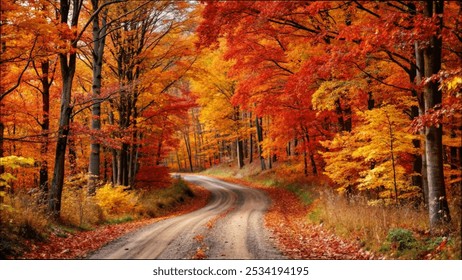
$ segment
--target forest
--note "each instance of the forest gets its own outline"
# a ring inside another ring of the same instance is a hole
[[[322,200],[326,190],[346,201],[345,211],[362,202],[367,209],[387,209],[399,216],[402,210],[424,213],[417,230],[440,236],[457,236],[460,248],[462,174],[462,1],[309,1],[37,0],[2,0],[0,29],[0,194],[1,256],[15,255],[15,249],[9,246],[15,235],[33,239],[53,222],[87,228],[109,217],[125,218],[127,210],[152,217],[166,203],[157,201],[158,209],[152,209],[153,193],[161,192],[164,200],[176,196],[189,197],[191,191],[171,178],[171,172],[212,172],[220,168],[233,169],[233,176],[240,178],[247,172],[282,182],[314,185],[315,199]],[[407,227],[415,230],[410,220]],[[169,191],[172,183],[176,191]]]

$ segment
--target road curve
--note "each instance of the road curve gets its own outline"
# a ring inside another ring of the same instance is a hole
[[[209,203],[203,208],[187,214],[155,223],[120,238],[92,254],[89,259],[190,259],[198,257],[198,251],[202,252],[200,258],[215,259],[283,259],[283,255],[275,248],[269,234],[263,224],[263,216],[271,201],[263,192],[205,176],[191,175],[186,175],[182,177],[187,181],[202,186],[211,192]]]

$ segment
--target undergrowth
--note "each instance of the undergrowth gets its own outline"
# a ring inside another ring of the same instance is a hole
[[[85,230],[91,230],[100,225],[124,223],[140,219],[162,216],[195,195],[183,180],[179,179],[172,182],[171,186],[164,188],[159,188],[148,190],[131,190],[126,187],[118,186],[104,185],[98,188],[95,195],[89,195],[85,179],[79,178],[67,183],[63,189],[60,222],[52,221],[46,210],[46,204],[40,203],[39,193],[31,191],[27,192],[19,192],[6,196],[0,210],[0,259],[19,257],[27,249],[24,240],[45,241],[50,233],[64,237],[73,232]]]

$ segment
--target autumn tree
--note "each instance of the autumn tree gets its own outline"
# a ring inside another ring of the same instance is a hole
[[[204,131],[208,145],[204,148],[209,150],[209,157],[220,153],[220,142],[230,143],[236,151],[236,157],[239,168],[244,167],[244,140],[245,136],[250,134],[247,130],[247,120],[239,106],[232,103],[232,99],[235,92],[236,81],[232,78],[228,76],[233,61],[226,61],[223,59],[224,45],[216,50],[204,50],[204,53],[196,64],[197,69],[192,84],[192,90],[198,97],[197,102],[201,109],[199,121],[204,124]]]
[[[442,100],[438,77],[442,64],[452,69],[458,69],[451,61],[457,61],[457,48],[451,47],[461,41],[454,28],[460,21],[456,20],[459,9],[455,3],[448,4],[450,11],[443,9],[443,2],[391,2],[381,3],[354,1],[268,2],[219,2],[209,1],[203,12],[204,20],[198,30],[200,37],[199,46],[216,44],[218,38],[224,37],[230,47],[225,56],[238,61],[233,68],[240,78],[234,101],[243,106],[257,104],[256,112],[277,111],[271,118],[281,126],[281,116],[295,108],[292,104],[301,105],[295,112],[306,111],[306,118],[300,121],[300,131],[307,131],[309,136],[315,133],[328,139],[334,137],[333,145],[325,147],[329,150],[340,152],[334,138],[342,139],[369,121],[359,113],[366,110],[377,113],[388,104],[397,106],[411,119],[425,116],[428,111],[440,106]],[[411,143],[417,148],[424,146],[425,150],[421,157],[415,155],[410,148],[400,156],[413,156],[413,184],[426,194],[426,179],[428,178],[428,193],[434,193],[428,202],[434,201],[438,193],[438,208],[430,206],[430,219],[433,229],[437,224],[433,213],[441,213],[439,221],[449,221],[445,192],[442,159],[441,126],[431,125],[426,130],[427,135],[424,145],[418,139],[402,135],[400,141]],[[386,160],[395,174],[398,169],[395,160],[391,158]],[[283,133],[274,131],[273,139],[283,139]],[[403,130],[407,124],[401,123],[394,131]],[[377,167],[368,163],[371,172],[378,171]],[[313,104],[303,103],[305,99],[311,100]],[[411,172],[408,165],[404,165],[406,172]],[[445,19],[450,21],[449,25],[442,24]],[[353,136],[349,141],[360,141]],[[398,176],[394,176],[393,182],[398,182]],[[338,126],[332,126],[332,121],[336,121]],[[321,149],[315,144],[311,149]],[[393,185],[404,187],[407,183]],[[350,147],[343,147],[346,154]],[[416,180],[421,173],[422,180]],[[393,140],[388,143],[398,144]]]
[[[143,120],[143,116],[151,107],[162,104],[163,95],[169,94],[169,90],[173,89],[188,71],[194,61],[194,56],[191,52],[192,48],[187,44],[188,32],[193,21],[186,16],[188,12],[188,4],[183,2],[167,1],[147,2],[143,9],[139,8],[128,14],[127,11],[132,10],[133,6],[137,7],[138,3],[131,2],[118,6],[119,15],[124,15],[117,23],[110,35],[108,66],[111,79],[119,85],[117,99],[110,99],[110,106],[116,112],[110,112],[109,125],[118,125],[118,131],[113,135],[120,139],[122,144],[118,148],[114,149],[113,172],[116,184],[125,185],[132,185],[139,169],[139,149],[146,134],[139,127],[139,122]],[[149,9],[150,13],[144,11]]]

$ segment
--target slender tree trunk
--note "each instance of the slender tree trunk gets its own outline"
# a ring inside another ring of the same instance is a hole
[[[72,131],[69,131],[68,140],[68,159],[70,170],[69,169],[69,174],[70,176],[74,176],[78,174],[80,172],[77,168],[77,149],[75,141],[72,135]],[[74,123],[73,122],[73,118],[70,119],[70,124]]]
[[[192,154],[190,142],[189,135],[189,131],[187,131],[183,133],[185,144],[186,147],[188,160],[189,160],[190,172],[193,172],[194,168],[193,169]]]
[[[123,143],[121,149],[118,153],[118,177],[117,184],[119,185],[128,186],[129,184],[128,172],[129,160],[129,153],[130,145],[126,143]]]
[[[47,59],[41,62],[41,68],[42,76],[40,79],[42,87],[41,91],[42,99],[42,111],[41,134],[41,146],[40,150],[41,156],[41,161],[39,173],[39,188],[41,193],[40,198],[41,203],[46,203],[49,187],[48,163],[47,158],[48,154],[49,136],[50,121],[49,117],[50,111],[50,88],[53,81],[50,71],[50,61]]]
[[[61,208],[61,198],[64,181],[65,167],[65,156],[68,136],[70,128],[69,127],[72,110],[71,101],[72,85],[76,67],[76,62],[77,54],[76,52],[77,44],[75,40],[69,44],[73,51],[68,54],[59,54],[59,58],[62,78],[61,103],[58,131],[58,138],[56,148],[55,157],[54,174],[49,195],[48,209],[55,219],[59,219]],[[60,0],[60,15],[62,24],[67,24],[71,16],[70,23],[73,30],[77,31],[78,21],[83,1],[79,0]]]
[[[112,162],[112,184],[115,185],[117,184],[118,176],[118,172],[117,151],[116,149],[111,147],[112,148],[109,148],[111,152]],[[111,101],[111,107],[109,112],[108,113],[108,121],[110,125],[114,125],[115,121],[114,120],[113,108],[113,104]]]
[[[413,143],[414,147],[423,149],[423,151],[420,157],[418,155],[413,164],[413,170],[417,173],[421,174],[420,179],[417,175],[413,177],[413,185],[420,186],[422,193],[422,197],[424,205],[428,205],[428,184],[425,145],[425,141],[415,140]],[[420,85],[422,82],[424,74],[424,60],[423,51],[419,45],[417,41],[415,44],[415,56],[416,60],[415,79],[415,84]],[[423,98],[423,93],[414,91],[413,93],[417,98],[418,102],[418,106],[416,109],[415,107],[411,108],[412,116],[414,117],[421,116],[425,114],[425,106]],[[421,132],[422,136],[425,132]]]
[[[254,137],[252,132],[250,132],[249,139],[249,163],[250,165],[253,161],[254,153]]]
[[[4,131],[5,129],[4,124],[2,120],[2,105],[0,100],[0,158],[3,157],[4,157]],[[0,165],[0,175],[4,173],[5,171],[5,169],[3,165]],[[0,203],[3,203],[4,201],[4,200],[3,196],[0,196]],[[0,191],[5,191],[5,187],[4,186],[0,186]],[[3,179],[0,179],[0,183],[2,180]],[[1,220],[1,216],[0,218]]]
[[[113,148],[111,148],[112,162],[112,182],[115,186],[117,184],[118,176],[118,163],[117,158],[118,158],[117,154],[117,150]]]
[[[66,71],[68,67],[63,67],[63,86],[61,100],[61,110],[57,143],[56,148],[55,157],[54,174],[50,191],[48,208],[54,218],[58,219],[60,215],[62,190],[64,182],[65,164],[65,156],[67,145],[67,141],[69,133],[70,116],[72,111],[70,104],[73,71]],[[65,57],[60,59],[62,60],[66,59]],[[66,55],[60,55],[61,57]],[[62,62],[63,65],[66,62]]]
[[[262,118],[256,117],[256,122],[255,120],[257,132],[257,138],[258,154],[260,159],[261,171],[266,170],[266,167],[265,160],[262,154],[263,154],[263,150],[262,145],[263,137]]]
[[[388,114],[386,114],[387,122],[389,123],[387,123],[389,130],[390,144],[389,142],[390,153],[392,164],[393,178],[393,182],[395,197],[395,203],[398,204],[398,190],[397,186],[396,169],[395,161],[394,146],[394,137],[392,124],[391,122]]]
[[[313,153],[310,152],[310,163],[311,161],[313,175],[317,176],[318,174],[317,167],[314,157]]]
[[[303,150],[303,154],[304,170],[304,175],[307,176],[308,176],[308,168],[307,153],[306,149]],[[303,142],[305,142],[305,139],[303,139]]]
[[[437,126],[425,127],[427,171],[429,194],[429,207],[430,225],[432,229],[450,221],[450,217],[446,194],[443,169],[442,125]],[[442,44],[442,35],[443,17],[438,17],[438,29],[430,40],[429,45],[424,48],[424,72],[426,78],[430,78],[441,70]],[[424,99],[426,112],[442,102],[442,94],[439,88],[439,80],[431,79],[424,85]],[[430,19],[435,15],[443,15],[444,1],[433,1],[427,0],[425,6],[424,15]]]
[[[94,194],[96,190],[96,183],[100,178],[100,144],[95,135],[99,133],[101,129],[101,103],[100,99],[102,82],[102,72],[103,58],[107,28],[106,24],[107,10],[102,15],[100,25],[100,16],[96,15],[93,19],[93,28],[92,33],[94,46],[92,52],[93,62],[92,73],[93,77],[92,86],[92,114],[91,129],[93,133],[91,137],[89,167],[89,180],[88,178],[89,193]],[[93,12],[97,11],[100,6],[99,0],[91,0]]]
[[[181,164],[178,152],[176,152],[176,156],[178,168],[178,172],[179,170],[181,173],[182,169]]]
[[[243,145],[243,141],[239,139],[238,138],[236,148],[237,146],[237,152],[238,166],[240,169],[244,167],[244,162]]]

